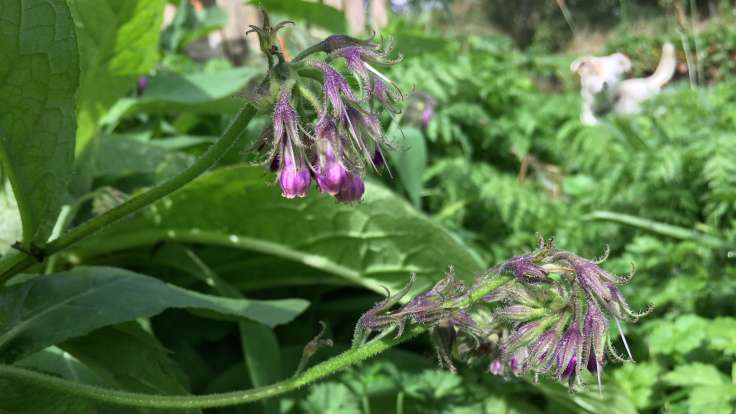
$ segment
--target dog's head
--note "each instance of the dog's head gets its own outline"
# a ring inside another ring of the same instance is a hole
[[[600,57],[587,56],[581,57],[572,62],[570,67],[571,71],[577,73],[580,77],[582,87],[590,92],[594,94],[614,85],[619,82],[623,74],[627,72],[631,69],[631,62],[628,57],[621,53],[616,53],[611,55]]]

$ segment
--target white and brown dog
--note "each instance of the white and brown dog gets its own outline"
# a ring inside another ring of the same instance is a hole
[[[583,99],[581,115],[581,122],[587,125],[597,124],[599,116],[611,111],[618,113],[628,114],[640,112],[642,102],[658,94],[661,89],[673,76],[675,69],[676,61],[674,48],[672,44],[666,42],[663,46],[660,61],[654,73],[650,77],[621,80],[622,76],[631,69],[631,61],[625,55],[618,53],[601,57],[587,56],[581,57],[572,62],[570,69],[581,77],[581,95]]]

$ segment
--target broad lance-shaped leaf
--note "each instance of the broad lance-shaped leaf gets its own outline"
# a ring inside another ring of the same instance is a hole
[[[170,308],[186,308],[212,312],[226,317],[247,318],[271,326],[289,322],[307,307],[308,302],[300,299],[290,299],[266,301],[222,298],[190,291],[164,283],[157,279],[121,269],[104,267],[83,267],[51,276],[39,277],[0,291],[0,361],[12,361],[67,339],[83,335],[97,328],[152,316]]]
[[[81,62],[81,76],[78,100],[78,109],[77,154],[81,152],[96,133],[99,120],[118,99],[135,87],[137,79],[154,67],[158,60],[158,42],[165,0],[69,0],[77,31]]]
[[[46,242],[58,214],[72,171],[76,131],[74,99],[79,77],[79,63],[74,28],[70,12],[64,0],[0,0],[0,144],[0,167],[3,175],[9,177],[18,205],[23,225],[23,244],[27,249],[33,242],[40,243]]]
[[[271,184],[261,168],[239,166],[216,171],[201,178],[141,213],[107,229],[72,252],[80,259],[112,251],[169,240],[218,245],[244,249],[295,261],[337,276],[382,293],[381,285],[393,289],[404,285],[412,272],[417,272],[417,290],[435,283],[452,264],[460,277],[471,279],[484,270],[484,265],[477,256],[448,232],[419,213],[401,198],[385,188],[368,183],[364,202],[352,205],[338,204],[331,198],[312,189],[308,198],[290,200],[283,198],[278,187]]]

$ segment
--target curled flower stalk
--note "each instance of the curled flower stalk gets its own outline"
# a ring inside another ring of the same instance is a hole
[[[397,113],[402,96],[397,87],[379,69],[400,61],[389,57],[391,50],[384,42],[356,39],[346,36],[331,36],[302,52],[291,62],[286,61],[275,40],[276,34],[287,22],[271,26],[267,18],[263,27],[252,27],[251,31],[257,34],[261,43],[261,49],[269,59],[269,71],[265,79],[252,93],[251,99],[263,111],[272,111],[274,123],[265,129],[261,136],[260,150],[263,163],[278,173],[278,182],[285,198],[305,197],[314,180],[317,190],[333,197],[339,202],[350,203],[362,200],[365,190],[364,178],[367,170],[380,171],[384,166],[383,151],[392,146],[380,125],[379,118],[383,112]]]
[[[542,240],[538,249],[528,254],[514,257],[496,266],[469,287],[457,279],[451,271],[432,288],[394,309],[402,295],[410,290],[414,279],[397,295],[378,303],[359,320],[356,330],[356,345],[376,331],[380,337],[393,331],[400,336],[408,322],[425,326],[434,336],[450,340],[434,341],[440,364],[454,370],[451,354],[457,360],[471,364],[486,360],[488,371],[494,375],[547,375],[570,386],[571,391],[584,385],[582,373],[586,370],[596,376],[600,391],[602,373],[607,357],[625,361],[614,348],[610,328],[612,322],[616,325],[629,360],[633,360],[630,349],[621,329],[621,321],[635,322],[650,310],[640,313],[633,312],[618,287],[631,280],[631,276],[617,277],[599,267],[603,260],[591,261],[569,252],[556,249],[552,243]],[[468,301],[492,279],[503,276],[512,278],[511,282],[483,297],[481,302]]]

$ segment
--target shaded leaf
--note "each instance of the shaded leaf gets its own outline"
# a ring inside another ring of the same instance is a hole
[[[152,394],[175,395],[190,395],[186,377],[155,337],[148,333],[134,322],[120,325],[101,328],[87,335],[66,341],[60,347],[92,370],[109,384],[124,390]],[[144,409],[143,412],[163,412],[163,410]],[[181,412],[198,413],[202,410],[187,410]]]
[[[79,64],[75,34],[70,12],[64,0],[0,0],[1,19],[0,24],[0,105],[4,109],[0,113],[0,167],[2,174],[10,179],[23,223],[23,244],[28,249],[32,243],[46,242],[61,207],[62,200],[71,177],[74,154],[76,124],[74,110],[74,98],[79,79]]]
[[[345,384],[330,382],[327,383],[319,384],[313,387],[308,397],[301,402],[301,407],[306,414],[360,414],[361,411],[356,397]]]
[[[189,308],[210,311],[225,316],[251,319],[272,326],[288,322],[306,308],[308,302],[298,299],[260,301],[214,297],[168,285],[156,279],[121,269],[100,267],[79,268],[51,276],[39,277],[0,291],[0,360],[12,361],[67,339],[83,335],[97,328],[155,315],[169,308]]]

